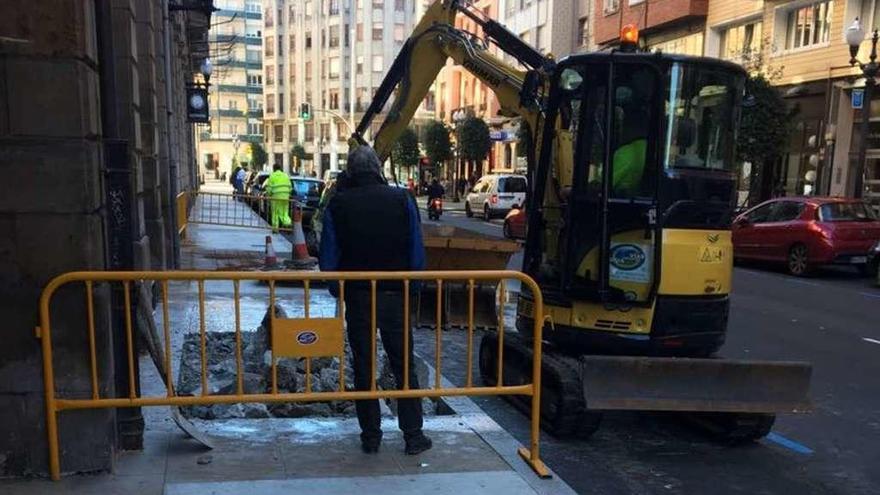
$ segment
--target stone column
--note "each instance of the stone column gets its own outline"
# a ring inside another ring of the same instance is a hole
[[[34,337],[40,291],[53,277],[71,270],[98,270],[106,268],[103,229],[100,106],[94,2],[89,0],[67,0],[63,2],[35,2],[28,0],[4,1],[4,15],[0,16],[0,138],[0,172],[4,178],[0,185],[0,319],[5,324],[0,356],[0,477],[47,473],[47,458],[40,341]],[[80,397],[91,395],[84,293],[71,287],[58,293],[51,308],[56,390],[58,395]],[[64,472],[107,470],[112,465],[115,430],[114,409],[60,413],[59,417],[62,446],[61,463]],[[107,396],[113,394],[108,300],[105,292],[95,291],[97,362],[100,394]]]

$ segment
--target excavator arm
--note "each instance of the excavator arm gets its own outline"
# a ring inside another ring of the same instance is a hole
[[[409,123],[446,61],[451,59],[478,78],[495,92],[504,116],[520,116],[531,129],[536,129],[540,113],[539,96],[546,85],[547,75],[554,65],[552,61],[521,40],[502,25],[474,11],[460,0],[438,0],[430,6],[394,61],[350,141],[351,145],[366,144],[364,136],[375,117],[385,108],[392,96],[396,95],[378,132],[374,135],[373,146],[382,161],[389,156],[393,145]],[[458,14],[466,15],[480,25],[488,40],[530,69],[526,71],[517,69],[490,53],[488,43],[473,34],[455,27],[455,19]]]

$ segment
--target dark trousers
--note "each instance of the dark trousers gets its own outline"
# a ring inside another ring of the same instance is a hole
[[[353,288],[345,293],[347,333],[352,353],[356,390],[370,390],[371,382],[371,304],[370,291]],[[383,346],[388,356],[398,389],[403,389],[403,293],[377,290],[376,299],[376,320]],[[359,424],[362,431],[361,438],[363,442],[372,442],[380,440],[382,436],[380,425],[380,409],[378,400],[359,400],[355,402]],[[423,426],[421,399],[398,399],[398,417],[399,427],[407,440],[420,434]],[[409,388],[414,389],[419,388],[412,352],[412,335],[410,332],[409,352]],[[380,368],[381,363],[377,363],[377,372]]]

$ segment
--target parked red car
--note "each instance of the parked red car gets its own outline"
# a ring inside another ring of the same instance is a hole
[[[735,258],[785,262],[790,274],[803,276],[818,265],[835,264],[849,264],[867,273],[869,251],[880,238],[880,222],[870,206],[858,200],[826,197],[785,197],[767,201],[743,213],[735,219],[732,229],[732,236]]]
[[[526,230],[527,216],[525,208],[514,208],[506,215],[503,226],[503,233],[505,238],[512,239],[525,239],[526,235]]]

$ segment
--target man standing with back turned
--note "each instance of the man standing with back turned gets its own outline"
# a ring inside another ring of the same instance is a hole
[[[322,271],[400,271],[424,269],[425,259],[417,206],[405,189],[389,187],[382,174],[379,158],[369,146],[361,146],[349,154],[346,185],[338,190],[324,211],[320,250],[320,266]],[[376,306],[376,321],[399,389],[403,389],[404,380],[403,365],[404,351],[409,355],[409,388],[419,388],[412,352],[412,339],[408,349],[403,348],[403,283],[399,281],[381,281],[377,283]],[[355,389],[371,390],[371,297],[370,282],[351,282],[345,284],[345,316],[355,375]],[[431,448],[432,442],[423,432],[421,399],[398,399],[399,426],[404,435],[407,455],[415,455]],[[379,400],[360,400],[355,402],[361,433],[362,450],[366,453],[377,453],[382,439]],[[337,285],[330,284],[332,293]]]
[[[289,213],[290,207],[290,195],[292,191],[292,183],[290,178],[284,171],[280,164],[273,165],[273,171],[265,181],[263,185],[263,189],[267,194],[270,200],[271,220],[273,231],[278,232],[279,226],[286,227],[290,227],[292,223]]]

